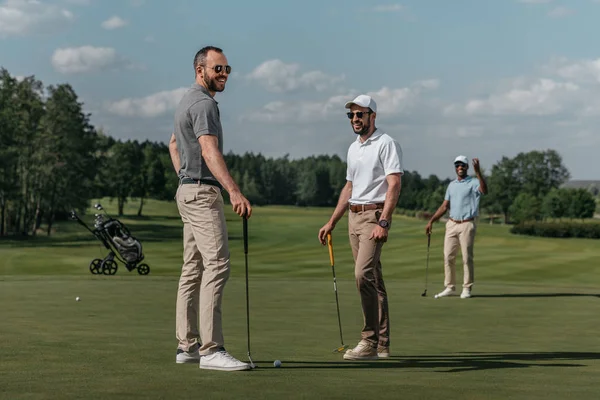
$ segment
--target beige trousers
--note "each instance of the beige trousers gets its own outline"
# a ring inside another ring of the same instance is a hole
[[[183,262],[177,295],[176,310],[176,336],[179,342],[178,347],[187,352],[197,343],[201,343],[200,354],[207,355],[224,346],[221,306],[224,288],[230,274],[230,259],[227,229],[224,214],[224,205],[221,191],[215,186],[204,184],[187,184],[179,186],[176,197],[178,209],[183,223]]]
[[[446,229],[444,245],[444,255],[445,287],[450,288],[454,290],[456,285],[456,257],[460,246],[462,255],[464,275],[463,276],[463,288],[472,288],[474,281],[474,242],[476,231],[476,225],[474,221],[459,223],[449,220],[446,224]]]
[[[380,259],[383,243],[368,239],[377,224],[381,210],[369,210],[367,211],[355,212],[349,211],[349,237],[355,264],[355,276],[357,288],[360,294],[364,323],[361,335],[362,340],[367,340],[374,348],[378,345],[389,346],[389,321],[388,300],[382,272],[382,267]]]

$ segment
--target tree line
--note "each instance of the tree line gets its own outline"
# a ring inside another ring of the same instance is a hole
[[[148,198],[172,201],[178,186],[178,179],[171,163],[167,144],[159,142],[114,139],[90,123],[90,114],[86,113],[73,88],[68,84],[45,86],[33,76],[18,79],[2,68],[0,72],[0,235],[14,234],[34,235],[42,229],[50,235],[54,221],[67,217],[72,208],[84,213],[93,198],[109,197],[117,201],[119,215],[123,215],[124,203],[134,200],[139,205],[137,214],[142,215],[145,202]],[[492,167],[487,178],[491,194],[483,197],[481,208],[487,213],[503,215],[504,221],[546,218],[588,218],[592,216],[591,203],[594,197],[586,190],[560,189],[561,185],[568,180],[569,174],[558,153],[553,150],[522,153],[512,159],[505,157]],[[268,158],[260,154],[248,153],[239,155],[230,153],[224,155],[227,166],[243,192],[254,205],[283,205],[329,207],[334,206],[346,181],[346,164],[339,156],[322,155],[290,160],[288,155],[277,158]],[[441,179],[434,175],[423,177],[416,171],[405,171],[402,181],[402,192],[397,206],[399,210],[435,211],[442,202],[449,179]]]

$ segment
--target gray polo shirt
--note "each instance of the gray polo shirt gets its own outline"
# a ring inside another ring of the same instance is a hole
[[[187,177],[199,180],[200,179],[216,180],[202,156],[202,151],[198,138],[203,135],[215,135],[218,139],[218,147],[221,153],[223,152],[223,134],[217,101],[211,96],[207,89],[195,82],[181,100],[175,112],[175,118],[174,131],[181,164],[180,170],[178,174],[180,178]]]

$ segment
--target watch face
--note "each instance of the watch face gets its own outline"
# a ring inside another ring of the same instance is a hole
[[[389,224],[387,220],[382,220],[380,221],[379,222],[379,226],[384,227],[382,228],[386,228],[390,225]]]

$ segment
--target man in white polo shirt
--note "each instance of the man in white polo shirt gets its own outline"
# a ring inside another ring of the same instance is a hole
[[[438,298],[455,295],[455,271],[456,257],[459,247],[461,248],[464,272],[461,299],[471,298],[471,292],[474,281],[474,269],[473,252],[476,229],[475,219],[478,215],[479,203],[482,194],[487,194],[487,185],[481,173],[478,157],[473,159],[473,165],[477,178],[467,175],[469,166],[467,156],[459,155],[454,161],[457,178],[448,185],[443,203],[430,220],[426,227],[426,234],[430,236],[432,229],[432,224],[449,210],[449,219],[446,224],[444,247],[444,253],[445,289],[434,297]]]
[[[387,295],[383,278],[380,258],[383,245],[387,240],[392,216],[401,190],[402,160],[401,146],[393,139],[375,126],[377,107],[375,101],[368,95],[360,95],[344,107],[350,110],[347,114],[357,138],[350,146],[347,155],[347,182],[340,194],[338,203],[329,221],[319,230],[318,239],[325,246],[327,235],[332,232],[336,224],[349,208],[349,237],[355,263],[355,275],[357,287],[360,294],[364,321],[360,342],[355,348],[347,350],[343,359],[352,360],[370,360],[389,356],[390,333]]]

